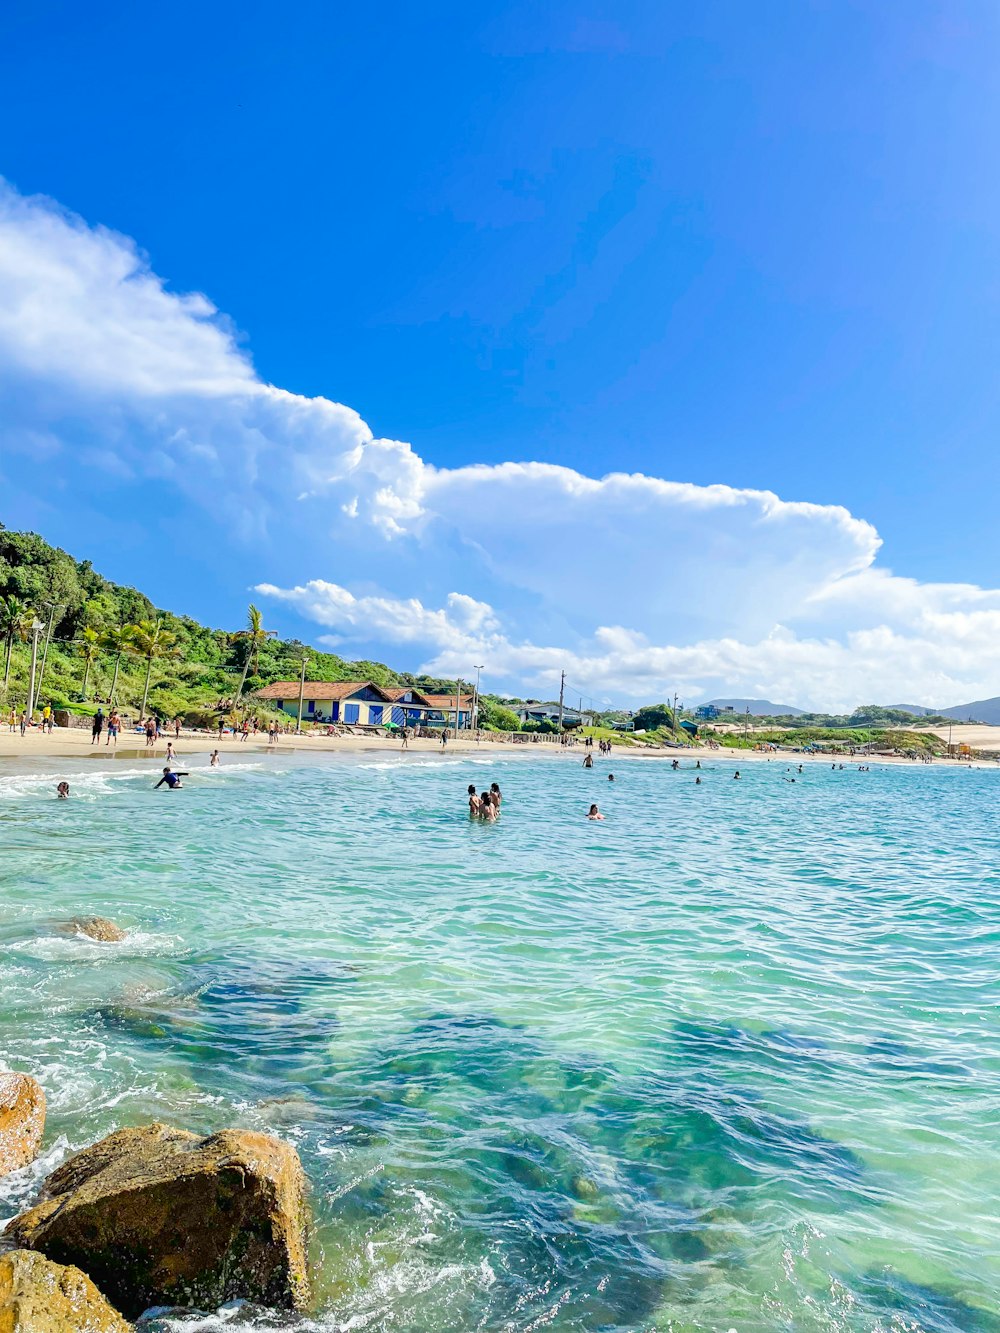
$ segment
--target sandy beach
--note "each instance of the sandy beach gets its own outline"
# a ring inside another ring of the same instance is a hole
[[[324,753],[442,754],[440,741],[433,738],[411,738],[405,752],[398,740],[388,737],[357,735],[283,735],[275,746],[269,746],[265,732],[244,741],[229,735],[220,740],[203,732],[182,731],[179,739],[165,734],[153,749],[147,748],[143,734],[128,732],[119,737],[117,747],[106,745],[106,736],[95,746],[86,728],[55,728],[50,735],[32,729],[23,737],[4,728],[0,733],[0,761],[52,757],[107,759],[115,758],[163,760],[169,739],[178,757],[204,755],[217,748],[223,757],[272,751],[276,753]],[[797,762],[830,763],[830,755],[719,749],[703,746],[677,748],[636,746],[614,746],[613,762],[680,759],[684,764],[696,759],[732,762],[736,767],[751,762],[790,760]],[[565,747],[551,741],[513,742],[503,733],[483,733],[480,741],[467,733],[448,741],[446,754],[467,754],[500,751],[506,756],[581,758],[585,752],[581,743]],[[954,744],[967,743],[975,748],[1000,752],[1000,727],[954,726],[952,739]],[[921,763],[897,756],[873,756],[871,761],[923,768]],[[968,766],[969,759],[935,758],[938,765]],[[993,765],[992,760],[976,760]],[[947,741],[947,730],[940,734]]]

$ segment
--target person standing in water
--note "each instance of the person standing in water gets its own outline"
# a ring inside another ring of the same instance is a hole
[[[481,794],[479,808],[479,817],[486,822],[496,822],[499,812],[499,808],[494,804],[490,791],[484,790]]]
[[[210,758],[210,767],[216,767],[220,766],[220,758],[218,749],[214,749]]]
[[[480,812],[481,802],[475,784],[470,783],[467,790],[468,796],[468,802],[470,818],[477,818]]]
[[[68,799],[70,792],[69,783],[64,780],[59,783],[56,790],[58,799]]]
[[[590,809],[587,815],[588,820],[595,820],[599,821],[604,819],[604,815],[600,812],[597,803],[591,805]]]
[[[585,758],[583,762],[583,767],[588,769],[593,768],[593,758],[592,754],[588,753]]]
[[[497,783],[492,782],[489,793],[488,792],[491,802],[499,814],[503,798]]]

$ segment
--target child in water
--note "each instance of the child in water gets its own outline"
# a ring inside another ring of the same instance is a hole
[[[57,787],[57,799],[67,799],[70,793],[70,788],[68,782],[64,780],[59,783]]]

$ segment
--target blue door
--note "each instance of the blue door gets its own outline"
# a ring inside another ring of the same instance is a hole
[[[357,704],[344,704],[344,722],[349,725],[358,723],[359,719],[359,710],[360,706]]]
[[[383,706],[370,705],[369,710],[369,722],[373,725],[381,725],[383,714]]]
[[[391,720],[395,725],[400,726],[405,725],[406,718],[404,709],[398,705],[391,708]]]

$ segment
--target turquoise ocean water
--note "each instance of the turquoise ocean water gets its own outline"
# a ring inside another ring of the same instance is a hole
[[[37,1074],[50,1096],[45,1157],[1,1186],[0,1216],[18,1212],[60,1157],[121,1125],[159,1119],[205,1133],[234,1123],[275,1132],[296,1144],[311,1181],[318,1312],[306,1329],[463,1333],[467,1330],[726,1330],[997,1332],[1000,1328],[1000,864],[1000,772],[927,768],[835,772],[816,764],[790,784],[785,762],[707,765],[696,788],[692,769],[634,760],[582,771],[579,756],[240,757],[216,771],[196,767],[181,793],[151,792],[156,767],[138,760],[37,761],[27,774],[0,770],[0,1053],[8,1066]],[[77,913],[107,914],[131,930],[124,945],[100,945],[56,932],[55,923]],[[466,785],[499,780],[506,800],[498,826],[470,825],[464,815]],[[265,1329],[267,1317],[233,1310],[155,1328]],[[582,818],[591,799],[607,810],[604,824]],[[71,778],[71,801],[52,799],[59,776]]]

